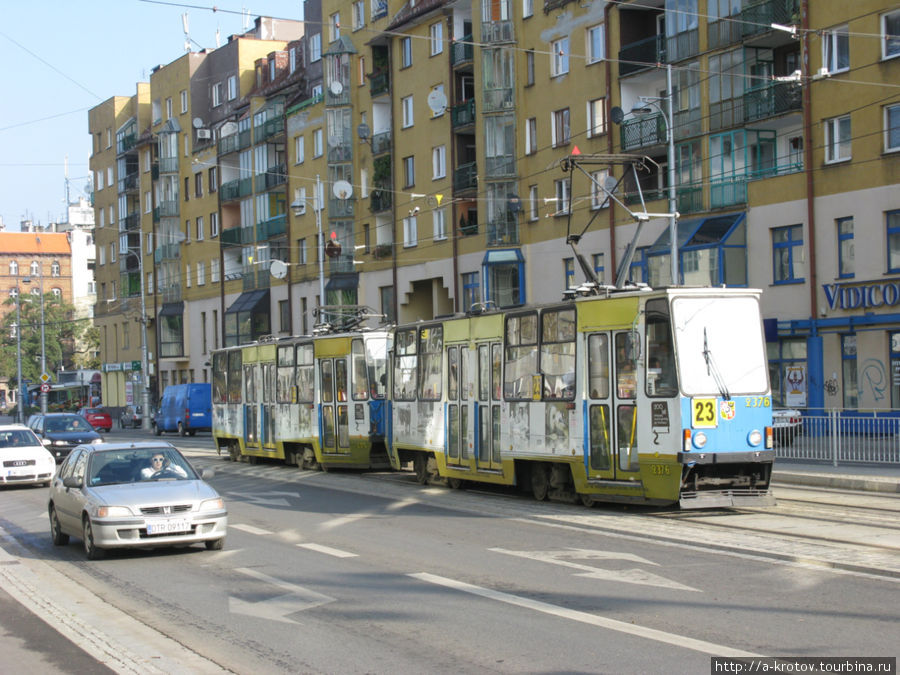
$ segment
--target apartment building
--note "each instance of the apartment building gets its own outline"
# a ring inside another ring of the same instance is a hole
[[[606,285],[622,277],[656,286],[672,283],[672,236],[675,232],[677,283],[761,287],[775,404],[879,411],[900,406],[900,192],[896,189],[900,152],[900,10],[883,0],[842,3],[832,0],[645,0],[579,3],[568,0],[450,2],[446,0],[324,0],[302,29],[234,66],[239,88],[235,100],[215,91],[215,78],[196,76],[221,50],[203,56],[196,70],[170,63],[187,81],[166,86],[151,78],[152,98],[187,89],[189,110],[172,130],[166,117],[148,133],[148,146],[160,154],[153,209],[177,203],[178,216],[161,213],[153,229],[142,217],[142,236],[151,236],[145,266],[156,321],[160,369],[169,382],[202,379],[209,348],[281,334],[311,332],[319,305],[366,304],[393,321],[411,321],[474,308],[555,301],[584,281],[584,267]],[[166,194],[162,137],[178,135],[168,151],[179,160]],[[105,202],[95,199],[100,223]]]

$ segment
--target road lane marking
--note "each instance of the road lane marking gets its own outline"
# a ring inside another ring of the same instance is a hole
[[[333,597],[272,577],[250,568],[237,568],[235,571],[286,591],[286,593],[264,600],[252,602],[233,596],[229,596],[229,611],[232,612],[284,623],[298,623],[288,617],[288,615],[336,601]]]
[[[636,555],[621,552],[581,549],[567,549],[551,551],[517,551],[500,548],[489,548],[490,551],[558,565],[580,570],[576,576],[620,583],[629,583],[696,592],[702,592],[700,590],[640,569],[611,570],[578,563],[572,560],[623,560],[648,565],[659,566],[659,564]]]
[[[374,513],[359,513],[339,517],[325,522],[319,526],[319,530],[330,530],[368,518],[374,515]]]
[[[322,545],[313,543],[302,543],[297,545],[298,547],[322,553],[340,558],[359,557],[357,554]]]
[[[643,638],[716,656],[739,657],[759,657],[760,655],[709,642],[584,612],[565,608],[540,601],[514,595],[423,572],[407,575],[419,580],[516,606],[610,630],[628,634]]]
[[[251,534],[260,535],[269,535],[273,534],[272,532],[264,529],[253,526],[248,524],[234,523],[229,523],[229,527],[235,529],[243,531]]]

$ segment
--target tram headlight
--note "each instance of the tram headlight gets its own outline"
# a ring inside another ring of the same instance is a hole
[[[704,448],[707,442],[707,436],[703,431],[698,431],[693,434],[692,440],[693,446],[699,449]]]
[[[754,429],[748,435],[748,442],[750,445],[755,447],[760,445],[763,437],[761,431]]]

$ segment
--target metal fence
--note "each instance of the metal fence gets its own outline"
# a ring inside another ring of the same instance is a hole
[[[802,411],[802,423],[790,430],[776,433],[776,458],[829,462],[836,467],[840,462],[892,464],[900,464],[900,417],[896,411],[863,414],[857,411],[836,409],[824,411]]]

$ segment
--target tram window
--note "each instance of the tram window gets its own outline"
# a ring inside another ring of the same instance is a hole
[[[502,352],[500,344],[493,344],[491,350],[491,380],[493,400],[497,401],[500,400],[501,388],[501,370]]]
[[[575,309],[545,311],[541,317],[542,328],[541,333],[540,370],[544,380],[544,398],[551,400],[573,400],[575,391]]]
[[[298,402],[313,402],[314,398],[314,369],[313,348],[311,344],[297,345],[296,352],[296,376],[297,396]]]
[[[228,403],[241,403],[242,385],[242,354],[240,350],[234,350],[229,353],[228,358],[228,374],[227,381]]]
[[[277,367],[276,400],[279,403],[292,403],[292,389],[294,378],[294,373],[295,353],[293,345],[287,345],[278,347],[277,354]]]
[[[393,396],[396,401],[415,401],[416,389],[416,329],[398,331],[396,337],[393,382]]]
[[[440,400],[442,393],[442,366],[443,344],[443,326],[433,326],[428,328],[422,328],[419,332],[419,356],[418,360],[419,374],[419,400]]]
[[[333,402],[333,383],[332,362],[329,360],[323,360],[320,364],[321,390],[321,399],[323,403],[329,403]]]
[[[458,398],[459,388],[459,352],[457,347],[450,347],[447,352],[448,362],[448,399],[455,402]]]
[[[213,401],[216,403],[227,403],[227,362],[228,352],[221,352],[213,355],[213,381],[212,385],[213,395]]]
[[[646,392],[648,396],[663,397],[674,396],[678,391],[672,340],[670,318],[667,301],[662,299],[648,301],[646,307],[647,370],[646,379]]]
[[[468,400],[469,396],[468,362],[469,355],[469,351],[467,347],[462,347],[460,353],[460,378],[462,390],[461,394],[461,398],[463,401]]]
[[[505,323],[505,331],[504,398],[508,400],[531,400],[533,396],[532,384],[534,376],[538,374],[537,351],[537,314],[532,314],[508,317]]]
[[[636,407],[632,405],[620,405],[617,409],[617,417],[619,469],[623,471],[636,471],[639,467],[638,460]]]
[[[590,467],[596,471],[610,470],[610,422],[609,407],[605,405],[591,405],[590,410]]]
[[[387,391],[387,355],[389,348],[389,341],[387,337],[370,337],[365,342],[366,363],[371,394],[372,398],[379,399],[385,398]]]
[[[275,372],[276,374],[275,364],[270,362],[271,363],[262,364],[262,386],[263,384],[261,401],[265,403],[269,403],[273,402],[275,393]]]
[[[478,400],[483,401],[489,400],[490,395],[490,374],[488,349],[487,345],[480,345],[477,352],[478,358]]]
[[[257,370],[255,365],[246,365],[244,368],[244,395],[243,400],[247,403],[252,403],[256,402],[256,380]]]
[[[622,399],[636,399],[636,376],[632,345],[632,333],[619,333],[615,335],[617,396]]]
[[[347,364],[344,358],[334,360],[334,376],[336,387],[337,402],[347,402],[347,397],[348,381]]]
[[[354,339],[351,344],[352,374],[351,390],[353,396],[353,400],[367,400],[369,395],[369,386],[365,352],[362,340],[358,339]]]
[[[604,334],[594,334],[589,337],[588,344],[588,357],[589,387],[590,397],[594,399],[603,399],[609,397],[609,369],[608,336]]]

